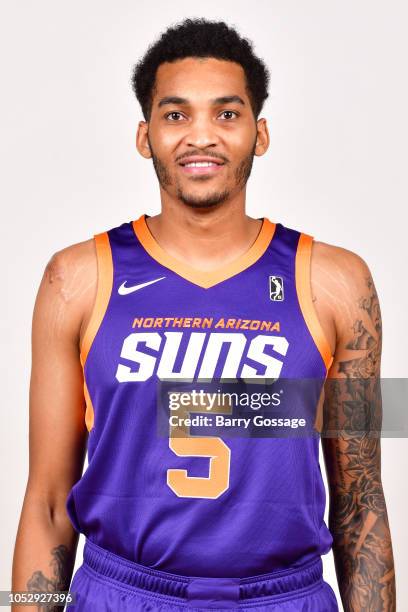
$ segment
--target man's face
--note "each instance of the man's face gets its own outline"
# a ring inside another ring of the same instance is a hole
[[[171,196],[194,208],[215,206],[231,198],[244,188],[250,174],[254,155],[260,155],[266,150],[264,141],[267,130],[265,120],[255,120],[245,86],[245,72],[239,64],[212,58],[186,58],[175,62],[161,64],[157,72],[150,122],[140,122],[138,134],[138,150],[146,157],[151,157],[161,188]]]

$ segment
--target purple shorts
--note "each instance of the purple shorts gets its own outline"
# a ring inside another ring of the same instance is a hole
[[[259,612],[266,610],[280,612],[335,612],[339,610],[334,592],[328,583],[323,580],[321,558],[299,568],[244,578],[205,578],[181,576],[148,568],[125,559],[104,549],[87,539],[85,543],[83,563],[75,573],[70,589],[76,598],[76,603],[69,605],[66,612],[179,612],[189,610],[219,610],[232,609]]]

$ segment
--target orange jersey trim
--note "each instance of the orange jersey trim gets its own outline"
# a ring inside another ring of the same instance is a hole
[[[96,298],[88,325],[84,335],[80,352],[80,359],[84,375],[84,394],[86,402],[85,423],[89,432],[92,428],[94,423],[94,411],[92,402],[86,382],[84,368],[92,344],[106,312],[112,290],[113,282],[113,267],[112,256],[108,233],[104,232],[94,236],[95,245],[97,257],[98,273]]]
[[[93,427],[94,423],[94,411],[92,402],[87,385],[84,378],[84,395],[86,404],[85,417],[85,423],[89,433]]]
[[[311,282],[311,270],[310,272],[313,237],[307,234],[301,233],[298,244],[295,262],[295,268],[296,288],[299,302],[302,313],[308,328],[325,364],[327,373],[333,361],[330,345],[326,337],[317,315],[312,299]]]
[[[152,258],[162,265],[168,268],[187,280],[201,287],[206,289],[232,277],[254,264],[263,254],[266,250],[275,232],[276,224],[272,222],[267,218],[263,218],[263,222],[259,233],[255,241],[249,249],[242,255],[235,260],[213,271],[200,271],[166,253],[163,248],[159,245],[151,233],[146,222],[146,216],[143,214],[136,220],[132,222],[133,228],[136,235],[142,245]]]

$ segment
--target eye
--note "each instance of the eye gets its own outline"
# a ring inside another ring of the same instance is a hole
[[[240,115],[237,112],[229,110],[225,110],[227,111],[224,111],[220,114],[222,115],[231,114],[236,116],[234,117],[238,117]],[[228,120],[232,117],[227,117],[227,121]]]
[[[166,119],[170,119],[170,121],[175,122],[179,121],[177,120],[179,119],[174,119],[174,116],[171,120],[170,117],[175,115],[180,117],[182,116],[180,112],[176,111],[172,111],[172,112],[166,114],[165,117]]]

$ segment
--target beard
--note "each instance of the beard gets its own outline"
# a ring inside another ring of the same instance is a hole
[[[196,209],[201,209],[214,207],[228,200],[233,190],[238,189],[243,189],[249,179],[252,169],[256,143],[254,143],[250,154],[241,161],[234,173],[235,184],[233,187],[222,190],[214,190],[198,196],[191,193],[181,187],[177,180],[175,185],[177,198],[186,205]],[[152,157],[153,166],[160,185],[165,191],[174,186],[174,182],[167,168],[162,162],[154,153],[149,140]],[[210,179],[212,177],[196,175],[193,180],[203,182]]]

